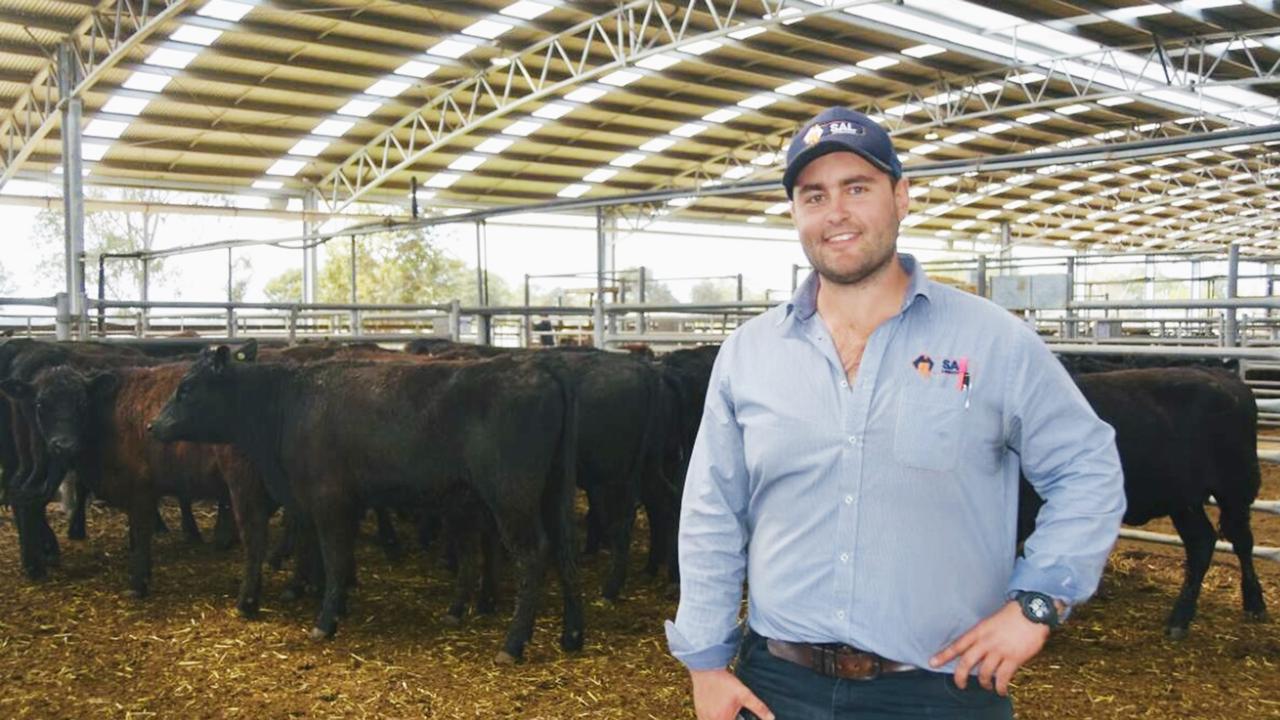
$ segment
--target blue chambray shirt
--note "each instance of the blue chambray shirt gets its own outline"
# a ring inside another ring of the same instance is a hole
[[[681,597],[675,622],[666,624],[670,651],[692,670],[727,667],[736,650],[743,581],[748,580],[748,622],[765,637],[804,642],[842,642],[918,667],[981,620],[999,609],[1013,590],[1036,590],[1076,605],[1093,594],[1117,534],[1126,503],[1113,429],[1097,417],[1045,344],[1016,317],[986,300],[929,280],[910,255],[897,256],[911,279],[901,310],[870,335],[854,383],[850,384],[824,322],[816,313],[817,275],[811,274],[792,299],[743,324],[722,346],[714,367],[683,493],[679,538]],[[1014,559],[1019,468],[1046,501],[1022,559]]]

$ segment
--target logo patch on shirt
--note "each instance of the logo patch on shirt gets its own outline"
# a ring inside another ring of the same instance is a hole
[[[934,364],[932,359],[926,354],[922,353],[911,362],[916,371],[923,379],[928,380],[931,376]]]

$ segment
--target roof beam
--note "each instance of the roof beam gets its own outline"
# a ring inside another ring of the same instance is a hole
[[[682,7],[658,0],[634,0],[542,41],[509,58],[506,66],[489,68],[437,95],[426,105],[402,119],[348,159],[320,182],[319,191],[331,209],[341,209],[442,145],[476,127],[561,90],[646,58],[691,42],[713,39],[750,26],[770,26],[782,22],[778,13],[788,0],[764,0],[772,19],[739,22],[736,0],[686,0]],[[867,4],[867,0],[854,0],[829,7],[810,7],[786,19],[833,12],[841,8]],[[692,18],[705,12],[715,29],[703,33],[690,26]],[[482,110],[480,98],[488,98],[494,109]],[[396,136],[407,130],[407,144]],[[464,95],[470,95],[470,103],[459,99]]]
[[[65,42],[73,43],[82,79],[71,92],[71,97],[79,97],[135,47],[164,23],[184,11],[195,0],[104,0],[95,11],[78,24]],[[38,144],[60,120],[59,109],[65,99],[59,96],[55,60],[51,59],[36,75],[0,126],[0,140],[4,145],[4,156],[0,160],[0,189],[11,179]],[[158,13],[147,17],[144,12],[163,6]],[[107,47],[106,55],[99,55],[99,45]]]

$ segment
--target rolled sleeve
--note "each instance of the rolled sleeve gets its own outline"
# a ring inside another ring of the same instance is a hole
[[[733,657],[740,634],[738,626],[746,564],[748,479],[743,452],[742,432],[735,418],[727,370],[733,354],[730,342],[724,345],[713,369],[700,428],[690,460],[682,500],[678,550],[681,573],[681,597],[675,621],[665,624],[670,653],[693,671],[726,667]]]
[[[1093,595],[1116,539],[1126,506],[1122,472],[1113,429],[1098,417],[1059,362],[1038,337],[1022,337],[1020,371],[1013,373],[1010,397],[1017,400],[1010,417],[1009,445],[1019,455],[1024,476],[1045,502],[1036,519],[1036,528],[1024,544],[1024,556],[1016,561],[1008,590],[1035,590],[1075,606]]]

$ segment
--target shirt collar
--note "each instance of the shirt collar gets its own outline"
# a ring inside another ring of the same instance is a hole
[[[816,311],[816,302],[819,285],[819,277],[816,271],[811,271],[804,281],[798,286],[793,296],[786,306],[786,311],[778,322],[779,326],[786,320],[793,317],[797,322],[807,321]],[[917,296],[922,297],[931,302],[931,282],[915,257],[905,253],[898,253],[897,258],[909,279],[908,289],[904,296],[901,311],[905,311],[914,301]]]

